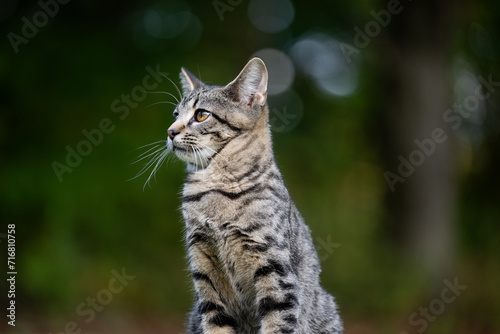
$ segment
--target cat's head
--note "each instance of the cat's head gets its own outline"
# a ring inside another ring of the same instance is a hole
[[[262,123],[262,117],[267,117],[266,107],[268,74],[264,62],[258,58],[252,58],[236,78],[225,86],[210,86],[203,83],[191,73],[183,68],[180,74],[183,90],[183,98],[175,108],[174,113],[175,120],[168,130],[167,146],[172,151],[182,160],[193,166],[204,168],[209,164],[210,159],[220,151],[224,146],[237,137],[253,130],[257,123]]]

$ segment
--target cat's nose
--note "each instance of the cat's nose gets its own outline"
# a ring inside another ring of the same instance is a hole
[[[177,129],[173,128],[169,128],[167,132],[169,137],[172,141],[176,135],[180,133]]]

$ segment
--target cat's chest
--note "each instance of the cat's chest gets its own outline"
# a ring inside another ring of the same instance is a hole
[[[232,196],[220,191],[202,191],[197,193],[189,192],[184,197],[182,208],[186,226],[186,236],[188,245],[194,245],[202,248],[220,261],[225,264],[237,263],[246,266],[252,267],[252,263],[258,254],[258,250],[263,251],[269,247],[265,237],[276,231],[271,230],[273,218],[279,217],[263,212],[267,210],[266,206],[256,205],[257,200],[250,206],[246,202],[250,196]]]
[[[244,214],[246,210],[223,198],[214,194],[210,194],[196,200],[191,200],[190,196],[185,196],[182,206],[182,213],[188,229],[193,228],[199,228],[214,235],[214,236],[224,232],[222,225],[227,222],[232,222],[236,220],[238,215]]]
[[[258,184],[244,184],[216,183],[212,184],[208,182],[200,184],[198,183],[192,184],[188,183],[184,186],[182,202],[182,207],[184,218],[197,218],[201,220],[208,220],[223,223],[227,221],[235,221],[241,216],[256,210],[256,206],[252,207],[245,205],[245,201],[250,198],[260,194],[256,191],[261,186]]]
[[[188,245],[201,240],[207,245],[207,250],[229,260],[250,264],[257,257],[261,256],[275,243],[281,243],[280,239],[285,236],[289,225],[291,203],[283,183],[271,180],[267,182],[252,182],[240,183],[234,187],[231,183],[223,185],[211,185],[207,182],[200,183],[186,182],[183,193],[182,209],[187,231]]]
[[[268,248],[260,232],[254,231],[250,232],[245,223],[235,220],[232,213],[224,206],[219,210],[209,211],[201,210],[200,205],[188,206],[183,206],[186,225],[186,240],[190,262],[201,270],[210,272],[214,275],[221,275],[216,279],[219,291],[223,291],[225,298],[239,308],[244,307],[244,300],[254,293],[253,289],[252,278],[258,264],[262,262],[263,253],[252,252],[253,247]]]
[[[248,242],[256,242],[260,237],[258,231],[248,232],[248,226],[260,223],[251,219],[252,213],[244,209],[231,207],[233,203],[226,203],[222,200],[218,201],[214,200],[210,200],[205,206],[202,200],[197,205],[189,204],[183,204],[183,214],[186,226],[187,235],[188,239],[192,236],[202,237],[208,246],[222,256],[226,253],[236,255],[234,250],[239,247],[241,243]]]

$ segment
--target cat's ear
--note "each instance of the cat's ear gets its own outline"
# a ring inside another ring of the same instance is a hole
[[[184,95],[185,95],[193,90],[194,90],[203,86],[204,86],[204,83],[194,76],[193,74],[183,67],[181,69],[180,78],[182,86],[183,94]]]
[[[224,88],[231,94],[229,94],[234,100],[242,103],[245,108],[252,109],[256,106],[261,106],[265,105],[267,98],[267,92],[268,74],[267,69],[263,61],[259,58],[255,57],[249,61],[237,77]]]

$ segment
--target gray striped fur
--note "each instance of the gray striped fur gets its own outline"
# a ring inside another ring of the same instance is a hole
[[[189,264],[194,283],[196,301],[188,325],[188,334],[269,334],[273,333],[322,334],[343,333],[342,325],[333,297],[322,289],[319,282],[320,265],[308,228],[289,195],[273,155],[270,127],[268,123],[269,110],[266,103],[267,71],[263,61],[255,57],[245,67],[235,80],[223,87],[205,85],[183,68],[181,73],[184,95],[173,114],[178,117],[169,129],[168,148],[188,164],[188,173],[183,191],[182,210],[186,225],[186,239]],[[196,114],[210,111],[209,116],[202,122],[196,121]]]

